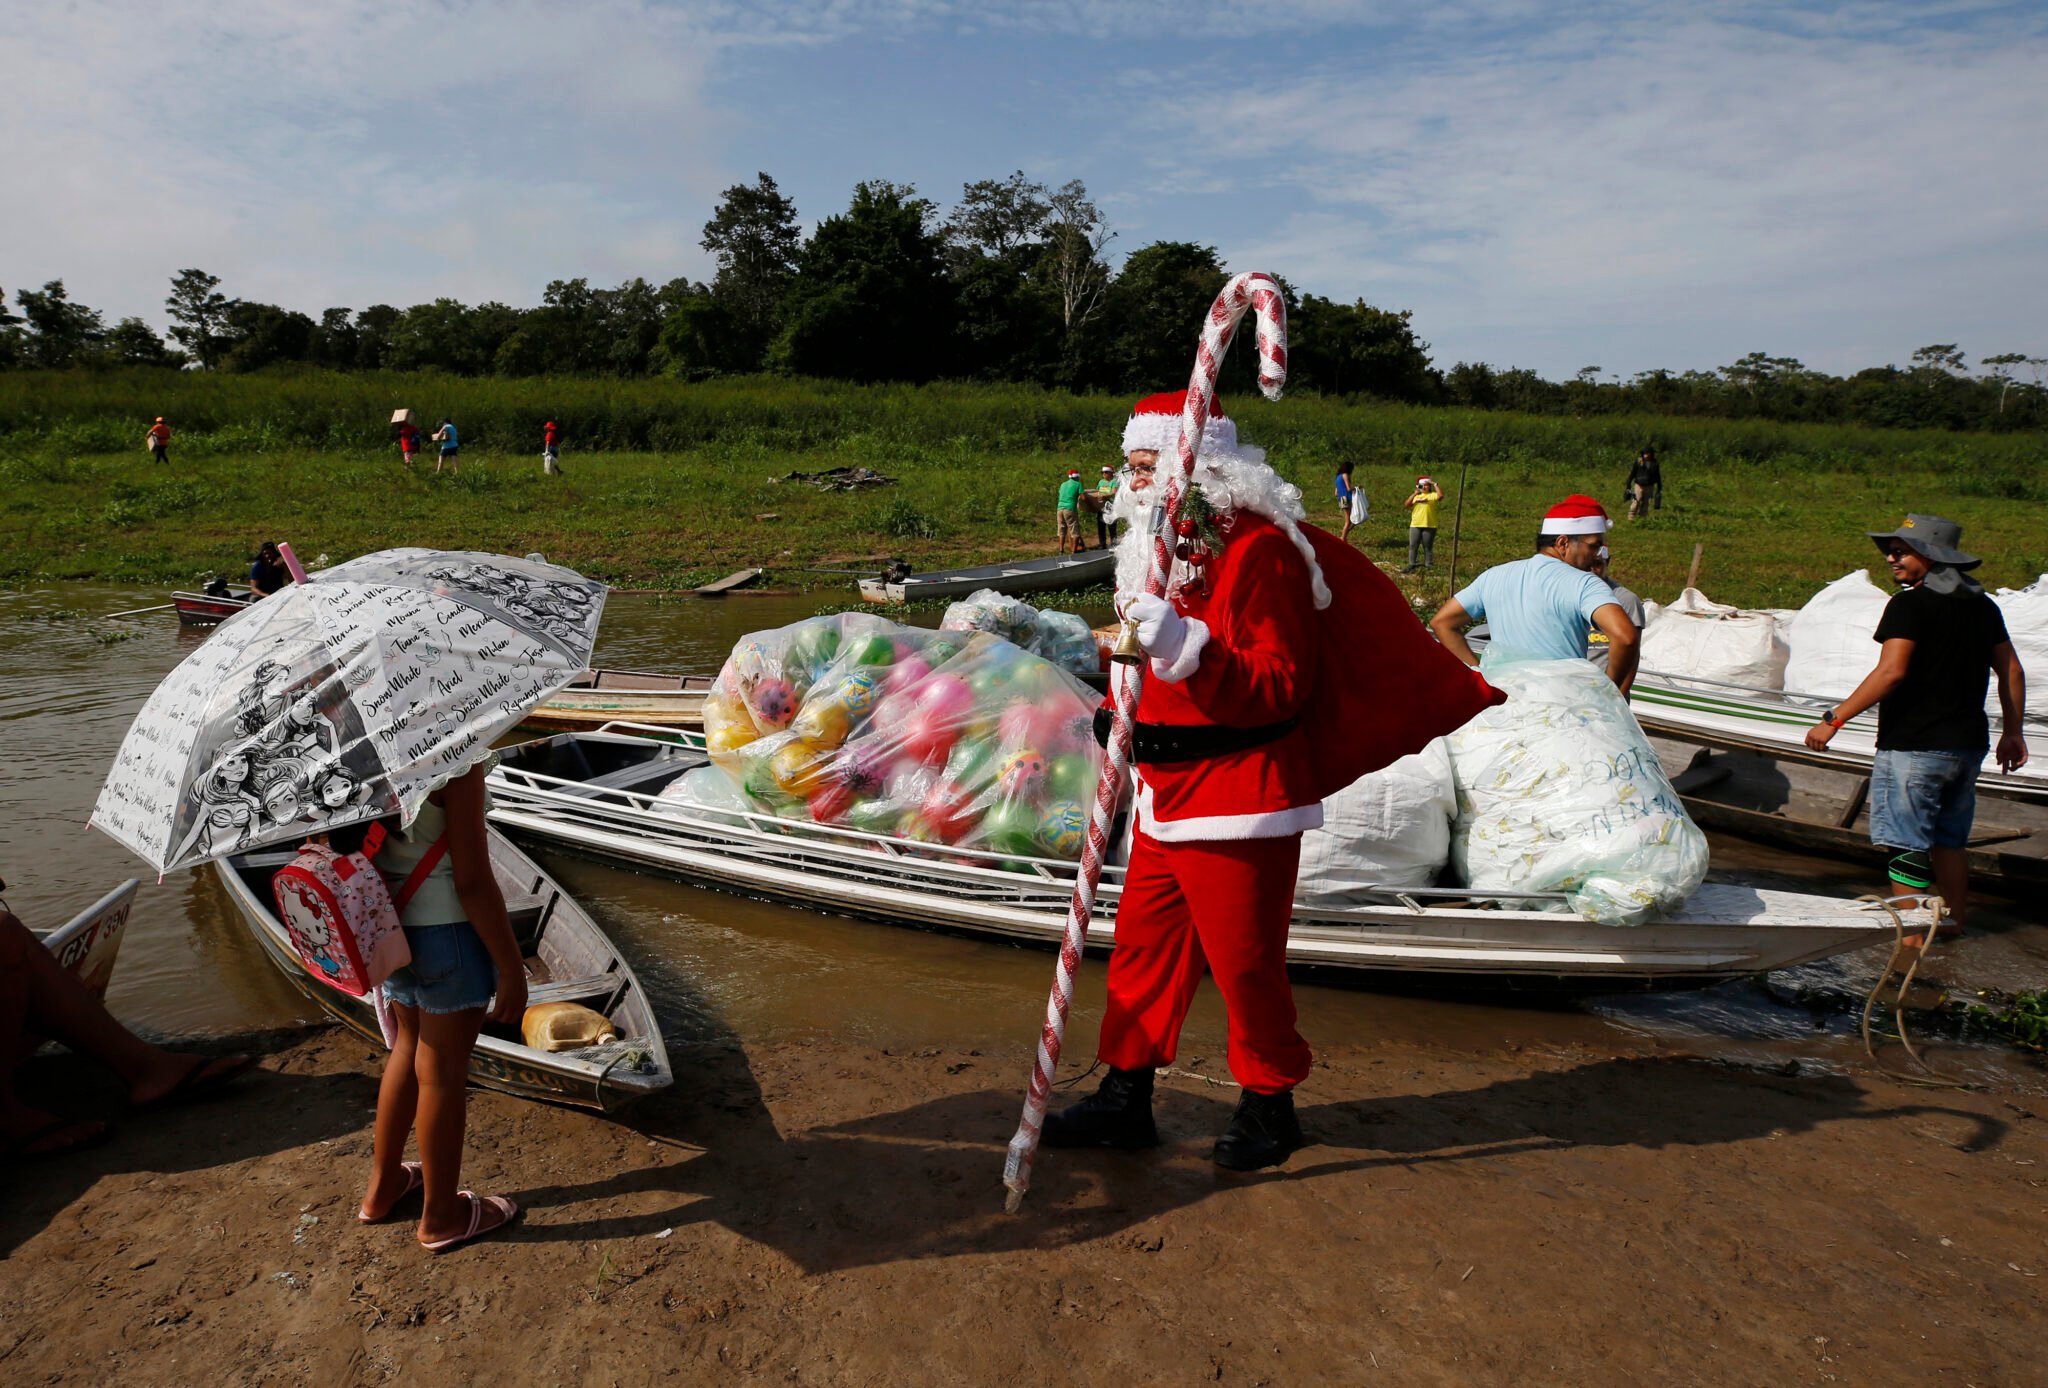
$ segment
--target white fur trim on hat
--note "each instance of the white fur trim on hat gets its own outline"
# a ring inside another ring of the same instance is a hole
[[[1588,516],[1566,519],[1546,517],[1542,524],[1542,533],[1554,535],[1570,536],[1604,534],[1610,529],[1610,522],[1605,516]]]
[[[1130,416],[1123,433],[1122,450],[1126,455],[1136,450],[1148,450],[1169,456],[1179,441],[1181,421],[1180,414],[1146,413]],[[1227,417],[1212,415],[1205,423],[1197,456],[1214,450],[1235,450],[1238,444],[1234,422]]]

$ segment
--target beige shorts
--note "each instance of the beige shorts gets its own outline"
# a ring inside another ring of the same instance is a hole
[[[1061,543],[1078,543],[1082,539],[1077,511],[1068,509],[1059,509],[1057,513],[1058,537]]]

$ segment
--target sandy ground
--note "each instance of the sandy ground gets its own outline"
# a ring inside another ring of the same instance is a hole
[[[0,1380],[9,1383],[569,1384],[750,1379],[799,1383],[2043,1383],[2048,1254],[2048,1104],[2035,1097],[1907,1089],[1881,1077],[1777,1076],[1654,1053],[1452,1055],[1403,1044],[1330,1051],[1300,1093],[1313,1142],[1280,1173],[1233,1178],[1204,1159],[1234,1096],[1190,1076],[1162,1082],[1163,1150],[1137,1155],[1046,1153],[1024,1214],[1001,1213],[1000,1162],[1024,1076],[1022,1059],[811,1044],[681,1047],[676,1091],[618,1120],[484,1094],[474,1097],[467,1185],[514,1194],[531,1213],[513,1234],[436,1259],[413,1246],[408,1225],[360,1228],[352,1218],[367,1162],[375,1058],[360,1040],[329,1030],[271,1039],[263,1069],[226,1095],[166,1114],[126,1116],[115,1141],[64,1161],[0,1168]],[[107,1112],[115,1096],[67,1056],[34,1061],[32,1086],[70,1112]]]

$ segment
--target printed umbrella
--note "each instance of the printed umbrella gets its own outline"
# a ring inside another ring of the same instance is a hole
[[[406,548],[373,553],[312,575],[228,619],[152,693],[125,738],[90,820],[162,872],[398,811],[409,824],[430,793],[488,756],[491,743],[537,704],[589,667],[606,587],[559,566],[495,555]]]

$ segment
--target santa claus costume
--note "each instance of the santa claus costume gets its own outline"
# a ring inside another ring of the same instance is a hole
[[[1134,715],[1135,826],[1121,897],[1098,1057],[1111,1071],[1096,1094],[1047,1118],[1043,1141],[1052,1146],[1150,1147],[1160,1140],[1149,1108],[1154,1072],[1174,1059],[1180,1028],[1204,971],[1214,976],[1228,1013],[1228,1063],[1245,1095],[1213,1154],[1219,1165],[1244,1170],[1279,1164],[1303,1143],[1291,1091],[1309,1072],[1312,1052],[1298,1031],[1285,953],[1302,832],[1321,825],[1323,797],[1457,726],[1499,695],[1427,638],[1395,586],[1358,552],[1304,522],[1301,493],[1265,465],[1263,451],[1238,444],[1234,423],[1213,406],[1178,516],[1162,519],[1146,467],[1172,457],[1186,392],[1139,401],[1122,439],[1133,477],[1110,511],[1133,522],[1119,546],[1118,590],[1150,663]],[[1176,555],[1164,599],[1141,592],[1150,549],[1160,524],[1171,526]],[[1402,671],[1399,692],[1375,694],[1387,669]]]

